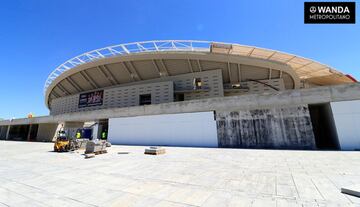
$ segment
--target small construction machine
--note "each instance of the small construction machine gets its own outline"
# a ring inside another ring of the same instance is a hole
[[[72,151],[76,149],[76,144],[73,139],[72,139],[67,135],[66,131],[62,130],[61,129],[58,133],[56,140],[54,144],[54,151],[57,152],[65,152]]]
[[[95,124],[85,127],[75,129],[73,128],[67,128],[66,131],[63,127],[58,131],[56,140],[54,146],[54,152],[65,152],[79,150],[85,150],[85,154],[102,154],[107,152],[106,148],[112,145],[106,140],[107,136],[107,131],[105,130],[98,132],[97,127],[94,127],[99,123],[95,123]],[[99,135],[102,137],[98,140]]]

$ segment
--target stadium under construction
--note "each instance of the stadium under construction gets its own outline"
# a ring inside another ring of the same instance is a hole
[[[51,113],[47,116],[33,117],[0,121],[0,140],[53,141],[59,128],[64,128],[74,132],[77,128],[89,126],[93,128],[93,138],[98,138],[106,131],[108,141],[114,144],[137,145],[248,148],[356,150],[360,148],[360,85],[354,78],[326,65],[313,60],[288,53],[255,47],[229,43],[183,40],[164,40],[129,43],[111,46],[84,53],[65,62],[55,69],[46,80],[44,88],[45,103]]]

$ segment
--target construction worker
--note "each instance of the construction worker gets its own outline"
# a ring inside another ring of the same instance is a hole
[[[106,131],[103,131],[101,134],[101,139],[106,139],[107,138],[107,134]]]
[[[66,132],[63,130],[59,130],[58,132],[58,136],[61,137],[66,137]]]
[[[81,138],[81,134],[80,131],[77,131],[76,136],[77,139],[80,139]]]

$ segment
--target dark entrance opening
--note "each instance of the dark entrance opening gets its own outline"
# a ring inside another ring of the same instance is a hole
[[[30,126],[30,131],[28,139],[30,141],[36,141],[37,134],[38,130],[38,124],[34,124]]]
[[[177,93],[173,96],[175,97],[175,102],[184,101],[184,94],[182,93]]]
[[[107,140],[108,138],[108,119],[103,119],[99,121],[98,135],[98,139],[100,139]]]
[[[0,126],[0,140],[5,140],[6,139],[7,131],[9,126]]]
[[[328,103],[324,103],[322,104],[313,104],[309,105],[309,110],[311,118],[314,135],[315,137],[316,145],[318,149],[331,150],[339,150],[340,148],[333,116],[330,104]]]
[[[29,130],[30,125],[12,125],[11,127],[10,125],[9,138],[10,140],[23,141],[27,140],[27,138]]]
[[[141,95],[140,96],[139,101],[139,105],[150,105],[151,103],[151,94],[143,94]]]

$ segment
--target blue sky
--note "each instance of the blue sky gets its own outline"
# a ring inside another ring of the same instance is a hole
[[[47,115],[48,111],[44,104],[43,85],[49,73],[59,65],[68,59],[87,51],[115,44],[138,41],[162,39],[184,39],[207,40],[231,42],[273,49],[287,52],[314,59],[334,67],[348,74],[352,74],[355,78],[360,79],[360,28],[359,23],[350,25],[304,25],[303,20],[303,0],[256,0],[213,1],[189,0],[138,1],[102,0],[8,0],[1,1],[0,13],[0,95],[0,118],[25,117],[29,112],[33,112],[36,116]]]

